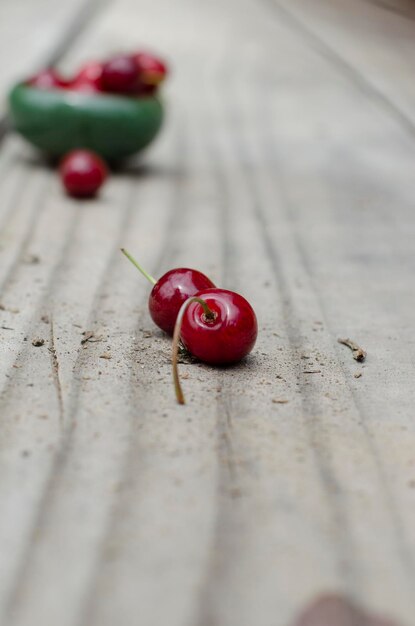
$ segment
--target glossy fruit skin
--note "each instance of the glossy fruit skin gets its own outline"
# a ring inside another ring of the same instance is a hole
[[[139,78],[144,84],[151,85],[158,85],[165,79],[168,73],[167,65],[160,59],[151,54],[142,52],[136,53],[133,57],[138,71]]]
[[[137,89],[138,77],[138,70],[133,57],[126,55],[120,55],[109,60],[103,64],[102,79],[102,86],[103,90],[111,93],[126,94],[134,93]]]
[[[106,165],[102,159],[97,155],[89,151],[83,150],[75,150],[67,155],[60,164],[60,174],[62,182],[68,194],[74,197],[83,198],[93,197],[106,180],[108,174]]]
[[[157,97],[149,95],[141,97],[127,97],[104,93],[86,93],[68,89],[41,89],[18,83],[9,93],[9,109],[14,128],[29,142],[51,157],[60,158],[73,149],[82,148],[91,150],[110,162],[123,159],[141,151],[153,141],[162,126],[164,111],[161,100]]]
[[[189,297],[194,296],[197,292],[214,287],[214,283],[204,274],[196,270],[188,268],[177,268],[169,271],[160,278],[154,286],[149,297],[149,310],[154,323],[167,333],[171,335],[173,334],[175,323],[180,309],[182,305]]]
[[[68,85],[68,89],[89,93],[98,93],[102,91],[102,81],[103,67],[102,63],[94,61],[90,61],[83,66],[73,80]]]
[[[215,288],[197,292],[197,296],[205,301],[209,307],[216,315],[214,320],[206,319],[202,306],[196,302],[190,304],[183,317],[181,332],[181,340],[190,353],[204,362],[213,365],[226,365],[238,362],[246,356],[252,349],[256,341],[258,330],[257,320],[254,310],[244,297],[232,291]]]
[[[62,89],[67,87],[68,83],[54,68],[48,68],[39,72],[35,75],[27,80],[26,84],[39,89]]]

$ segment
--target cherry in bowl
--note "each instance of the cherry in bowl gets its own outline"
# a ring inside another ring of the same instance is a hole
[[[152,290],[149,297],[148,305],[150,314],[155,324],[168,334],[172,335],[178,314],[183,303],[200,291],[214,287],[214,283],[204,274],[200,271],[188,268],[178,268],[170,270],[157,280],[147,273],[130,254],[125,249],[121,249],[123,253],[147,279],[153,286]]]
[[[103,90],[110,93],[127,94],[131,94],[137,91],[138,84],[139,80],[138,69],[134,60],[133,56],[127,55],[121,55],[112,58],[103,64],[101,82]]]
[[[145,52],[140,52],[135,54],[133,58],[137,68],[140,81],[145,84],[150,85],[159,85],[166,78],[168,71],[166,63],[152,54]]]
[[[116,56],[106,61],[102,66],[102,73],[100,79],[100,86],[105,92],[123,95],[134,95],[138,96],[153,95],[157,90],[158,85],[164,80],[167,74],[167,67],[165,63],[153,55],[144,52],[140,52],[133,55],[122,55]]]
[[[72,90],[88,93],[98,93],[102,91],[102,84],[103,64],[97,61],[90,61],[82,66],[78,73],[68,86]]]
[[[35,87],[39,89],[65,89],[68,85],[68,81],[60,75],[56,69],[52,68],[47,68],[42,70],[27,80],[26,84],[32,87]]]

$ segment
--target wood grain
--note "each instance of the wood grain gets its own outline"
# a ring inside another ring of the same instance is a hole
[[[2,625],[121,626],[289,626],[323,593],[337,591],[365,612],[412,626],[414,610],[414,472],[413,385],[414,235],[413,186],[414,140],[408,65],[398,72],[399,60],[412,53],[413,20],[369,2],[303,2],[265,1],[120,0],[107,4],[78,37],[61,64],[70,71],[84,58],[93,58],[123,47],[151,46],[170,57],[173,71],[165,96],[170,111],[162,137],[144,158],[113,176],[97,201],[80,203],[64,197],[55,174],[15,137],[7,136],[0,151],[0,323],[13,330],[1,329],[0,528],[0,612]],[[189,405],[177,407],[171,382],[170,341],[152,326],[146,307],[148,287],[118,251],[127,246],[155,276],[179,264],[197,267],[218,283],[246,294],[258,313],[260,333],[256,350],[245,363],[218,371],[200,364],[180,365]],[[366,348],[366,362],[358,365],[336,339],[350,336]],[[82,343],[84,331],[92,331],[97,341]],[[32,346],[34,336],[45,339],[44,347]]]
[[[4,135],[4,131],[7,126],[4,118],[7,107],[6,97],[8,90],[14,82],[24,79],[39,69],[53,65],[59,61],[92,17],[101,7],[105,0],[78,0],[58,6],[53,0],[20,0],[16,3],[12,0],[2,0],[0,7],[1,38],[0,43],[0,139]]]

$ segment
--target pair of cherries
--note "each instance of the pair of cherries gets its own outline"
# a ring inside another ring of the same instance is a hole
[[[157,281],[143,269],[126,250],[121,249],[125,255],[153,285],[149,298],[149,309],[151,317],[158,327],[173,336],[173,372],[177,401],[184,405],[184,398],[178,375],[177,360],[180,339],[189,353],[204,362],[213,365],[228,365],[240,361],[253,349],[256,340],[258,328],[255,312],[247,300],[239,294],[229,290],[217,288],[207,276],[197,270],[186,268],[171,269]]]
[[[42,89],[65,89],[89,93],[112,93],[121,95],[136,96],[152,95],[157,91],[157,87],[164,81],[168,72],[165,62],[154,55],[146,52],[138,52],[134,54],[117,55],[104,62],[91,61],[82,66],[76,76],[71,79],[65,79],[54,67],[43,70],[28,80],[28,85]]]

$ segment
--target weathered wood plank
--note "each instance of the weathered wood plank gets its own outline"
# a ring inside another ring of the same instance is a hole
[[[316,594],[333,589],[348,594],[363,606],[411,624],[413,613],[413,428],[411,423],[413,342],[408,341],[414,304],[412,243],[415,227],[411,200],[414,146],[400,122],[362,87],[327,59],[269,5],[217,1],[204,6],[184,0],[175,3],[122,0],[105,11],[64,62],[70,68],[82,58],[142,42],[171,52],[176,69],[169,89],[172,113],[163,137],[148,158],[149,167],[115,176],[98,202],[81,204],[63,198],[53,173],[26,159],[18,141],[8,141],[2,152],[1,211],[5,234],[0,255],[2,303],[21,312],[3,311],[5,323],[16,328],[5,345],[1,432],[0,601],[6,626],[55,623],[109,626],[115,624],[232,626],[288,626]],[[245,292],[258,310],[261,332],[256,353],[243,365],[224,371],[193,365],[181,365],[189,405],[176,407],[170,380],[169,341],[153,330],[146,311],[147,287],[117,250],[126,244],[154,274],[179,264],[199,266],[221,284]],[[367,366],[360,368],[335,339],[349,333],[368,349]],[[82,331],[91,329],[104,341],[80,345]],[[29,343],[34,335],[44,336],[48,345],[37,349]],[[40,264],[23,263],[27,254],[40,255]],[[357,368],[364,372],[361,379],[352,378]],[[54,327],[40,320],[46,313]]]
[[[412,136],[415,131],[415,118],[414,113],[415,91],[412,69],[415,56],[415,45],[413,39],[413,22],[415,15],[413,4],[398,0],[394,2],[378,2],[371,0],[346,2],[342,0],[331,2],[325,0],[309,3],[298,0],[289,3],[284,0],[264,0],[275,13],[276,20],[282,20],[301,37],[306,39],[311,47],[337,68],[338,73],[346,76],[369,94],[377,103],[398,120]]]

